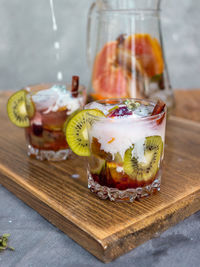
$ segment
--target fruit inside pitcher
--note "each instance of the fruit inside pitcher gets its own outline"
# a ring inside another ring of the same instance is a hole
[[[115,40],[106,43],[99,51],[94,61],[92,79],[92,85],[93,91],[91,94],[91,98],[95,100],[110,98],[127,98],[131,97],[142,98],[147,98],[150,96],[155,95],[161,90],[165,90],[164,79],[164,63],[161,46],[157,38],[153,37],[149,34],[145,33],[139,33],[127,36],[122,34]]]

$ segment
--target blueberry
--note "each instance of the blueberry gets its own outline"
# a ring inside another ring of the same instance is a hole
[[[42,125],[32,124],[32,130],[33,132],[36,136],[40,136],[42,134],[43,130],[43,129]]]

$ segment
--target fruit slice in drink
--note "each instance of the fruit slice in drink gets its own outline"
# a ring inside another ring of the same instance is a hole
[[[86,114],[88,113],[92,115],[100,117],[104,117],[104,115],[102,111],[95,109],[91,109],[89,110],[83,110],[78,113],[75,114],[68,122],[66,126],[66,138],[67,142],[74,153],[80,156],[89,156],[90,154],[89,143],[87,131],[87,127],[91,124],[92,124],[92,117],[87,119]]]
[[[151,137],[146,137],[144,148],[144,157],[142,161],[139,161],[138,158],[134,157],[133,154],[134,146],[126,151],[124,158],[124,172],[129,175],[132,179],[137,181],[138,182],[144,181],[145,182],[152,181],[150,180],[154,179],[158,171],[160,163],[160,161],[163,149],[163,145],[162,138],[159,136],[149,136]]]
[[[98,157],[105,160],[111,161],[112,159],[112,154],[110,153],[108,153],[101,149],[101,144],[98,142],[97,138],[93,137],[92,139],[91,146],[91,150],[92,154],[93,154]]]
[[[93,175],[99,175],[104,171],[106,166],[106,162],[105,160],[98,157],[92,157],[91,161],[90,162],[91,167],[90,170]]]
[[[42,113],[42,119],[43,127],[46,129],[56,131],[61,131],[64,123],[66,121],[67,117],[67,110],[66,106],[64,110],[61,109],[55,112],[50,112],[47,114]]]

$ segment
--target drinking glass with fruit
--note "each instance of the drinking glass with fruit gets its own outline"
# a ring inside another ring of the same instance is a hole
[[[166,119],[166,104],[160,100],[156,103],[144,100],[134,99],[108,99],[89,103],[83,110],[75,114],[68,122],[65,129],[67,142],[72,150],[79,156],[88,156],[89,165],[88,166],[88,187],[102,199],[108,198],[112,201],[128,201],[132,202],[135,198],[143,197],[151,194],[156,191],[160,190],[161,174],[161,167],[164,154],[165,129]]]
[[[79,85],[79,76],[73,76],[71,85],[61,84],[41,84],[27,87],[17,92],[10,97],[7,104],[7,109],[8,115],[12,123],[19,127],[25,128],[25,134],[27,142],[28,155],[36,158],[40,160],[54,160],[54,161],[67,159],[71,151],[68,145],[64,134],[65,122],[70,115],[77,110],[82,108],[86,101],[86,92],[84,87]]]

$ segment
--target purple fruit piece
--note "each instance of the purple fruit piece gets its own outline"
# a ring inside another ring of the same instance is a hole
[[[37,136],[40,136],[42,134],[43,130],[43,129],[42,125],[38,125],[33,123],[32,125],[32,129],[33,133]]]
[[[132,111],[131,111],[125,106],[121,107],[120,107],[110,112],[112,113],[108,114],[108,117],[116,117],[128,115],[132,115]]]

